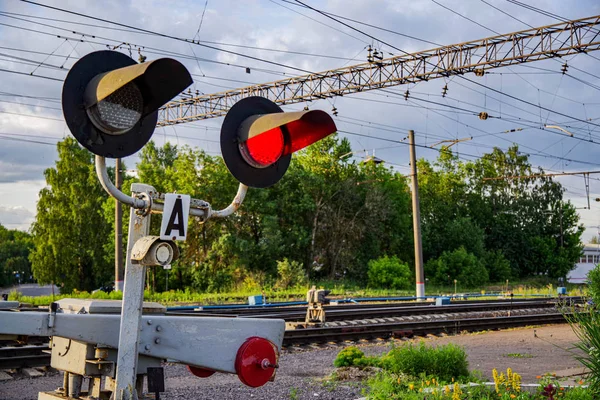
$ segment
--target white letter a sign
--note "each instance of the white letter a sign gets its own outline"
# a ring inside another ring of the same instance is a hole
[[[190,195],[170,194],[166,194],[165,197],[164,207],[162,221],[160,231],[160,239],[165,240],[174,240],[185,241],[186,239],[188,221],[190,204]]]

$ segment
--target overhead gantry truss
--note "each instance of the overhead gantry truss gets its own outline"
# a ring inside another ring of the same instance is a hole
[[[217,93],[173,101],[159,109],[158,126],[165,126],[224,116],[231,106],[243,98],[254,96],[266,97],[279,105],[305,102],[433,79],[472,72],[482,75],[486,69],[496,68],[592,51],[600,49],[600,16],[590,17],[487,38],[389,58],[347,67],[309,74]]]

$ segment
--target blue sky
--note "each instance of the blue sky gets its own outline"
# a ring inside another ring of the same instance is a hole
[[[96,21],[15,0],[0,0],[0,223],[12,228],[27,229],[34,218],[37,194],[44,185],[43,170],[53,165],[57,155],[53,143],[70,134],[63,121],[60,105],[62,82],[69,67],[79,58],[92,51],[114,48],[137,59],[139,51],[150,59],[167,55],[181,60],[194,75],[193,89],[207,94],[298,75],[296,71],[199,46],[132,31]],[[336,121],[339,129],[368,136],[349,136],[357,159],[374,152],[400,172],[408,172],[408,147],[383,141],[377,138],[401,140],[409,128],[417,131],[417,143],[429,146],[445,139],[474,138],[453,147],[459,154],[480,156],[495,146],[505,149],[517,142],[531,157],[532,164],[554,172],[600,170],[597,154],[600,144],[586,142],[528,126],[549,124],[562,126],[581,138],[599,137],[600,128],[528,106],[460,79],[448,78],[393,88],[393,92],[402,95],[408,88],[413,96],[465,109],[484,111],[502,117],[483,121],[472,115],[457,113],[442,106],[428,106],[415,100],[407,102],[388,93],[372,92],[313,102],[308,106],[329,111],[335,106],[340,114]],[[400,52],[311,11],[282,0],[108,1],[42,0],[38,2],[179,37],[210,42],[213,46],[316,72],[365,62],[369,44],[389,56]],[[314,7],[423,40],[419,40],[351,23],[363,31],[402,50],[412,52],[452,44],[525,29],[560,22],[550,17],[526,9],[506,0],[495,0],[331,1],[305,1]],[[551,60],[492,70],[484,78],[468,77],[487,86],[573,117],[600,123],[600,90],[592,86],[600,86],[600,61],[585,54],[566,57],[570,76],[559,73],[564,60]],[[159,145],[166,141],[200,148],[218,155],[218,132],[222,119],[209,120],[157,129],[154,138]],[[582,18],[600,14],[598,1],[547,1],[526,1],[531,5],[566,18]],[[590,179],[591,210],[580,209],[581,222],[588,227],[584,240],[596,233],[600,220],[600,207],[592,200],[600,195],[600,173]],[[582,176],[556,178],[566,186],[566,195],[578,208],[588,206]],[[420,148],[417,156],[433,159],[438,152]],[[475,21],[469,21],[445,9],[442,5]],[[136,159],[134,155],[125,161],[133,169]],[[448,85],[448,96],[441,98],[443,86]],[[285,107],[290,110],[302,108],[303,103]],[[211,62],[216,61],[238,65],[228,66]],[[315,56],[295,54],[288,52],[310,53]],[[528,128],[507,134],[503,131]],[[493,6],[520,20],[513,19]],[[600,59],[600,52],[590,54]]]

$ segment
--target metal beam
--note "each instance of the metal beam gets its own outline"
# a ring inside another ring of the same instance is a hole
[[[208,95],[172,101],[159,109],[158,126],[165,126],[224,116],[232,105],[243,98],[257,96],[268,98],[279,105],[292,104],[354,93],[472,72],[482,74],[484,70],[581,53],[600,49],[600,15],[531,29],[394,57],[363,64],[320,72]]]
[[[206,317],[156,316],[144,315],[141,320],[141,327],[138,345],[138,354],[163,359],[175,360],[184,364],[198,366],[223,372],[236,373],[235,362],[237,351],[248,338],[257,336],[267,339],[281,350],[285,325],[284,320]],[[0,325],[4,333],[9,334],[39,336],[58,336],[94,344],[100,343],[113,348],[119,348],[119,331],[121,316],[112,314],[71,314],[55,313],[53,324],[49,322],[52,314],[35,312],[20,312],[0,311]]]

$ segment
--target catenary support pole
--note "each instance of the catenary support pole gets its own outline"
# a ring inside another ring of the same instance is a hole
[[[122,206],[120,202],[115,200],[115,274],[114,291],[123,291],[124,276],[123,259],[122,229]],[[118,190],[121,190],[121,162],[120,158],[116,158],[115,163],[115,185]]]
[[[409,141],[411,172],[412,199],[413,221],[414,241],[415,251],[416,295],[419,301],[423,301],[425,298],[425,282],[422,257],[422,244],[420,218],[419,194],[418,189],[418,182],[414,134],[414,130],[409,130]]]

